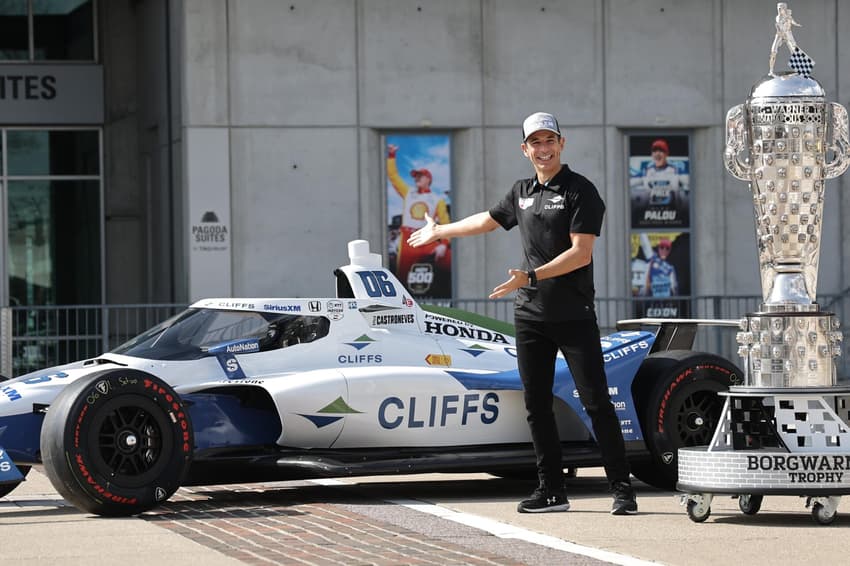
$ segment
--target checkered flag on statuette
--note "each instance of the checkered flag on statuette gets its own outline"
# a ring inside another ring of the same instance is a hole
[[[789,67],[805,78],[811,78],[811,74],[816,63],[803,51],[798,46],[789,58]]]

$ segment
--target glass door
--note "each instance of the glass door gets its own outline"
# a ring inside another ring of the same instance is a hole
[[[44,366],[47,360],[66,359],[70,335],[76,340],[85,339],[82,329],[97,330],[100,324],[92,309],[73,308],[79,305],[96,305],[103,303],[101,133],[99,129],[7,129],[2,131],[0,195],[5,213],[3,220],[5,277],[0,292],[4,292],[3,304],[13,307],[13,334],[17,339],[13,354],[15,375]]]

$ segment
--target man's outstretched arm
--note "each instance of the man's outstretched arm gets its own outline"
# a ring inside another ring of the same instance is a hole
[[[447,224],[436,224],[431,216],[426,213],[426,225],[412,234],[408,240],[408,244],[414,247],[422,246],[437,240],[476,235],[486,233],[494,230],[500,226],[490,215],[488,211],[484,211]]]

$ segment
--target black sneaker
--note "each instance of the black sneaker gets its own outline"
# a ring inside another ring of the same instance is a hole
[[[629,482],[613,482],[612,489],[614,499],[611,512],[612,515],[629,515],[638,513],[638,508],[633,488]]]
[[[532,513],[555,512],[566,511],[571,507],[567,498],[562,492],[554,492],[538,488],[529,499],[524,500],[519,503],[517,509],[518,513]]]

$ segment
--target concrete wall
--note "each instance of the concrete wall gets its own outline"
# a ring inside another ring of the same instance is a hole
[[[726,173],[722,163],[726,110],[745,99],[752,84],[767,72],[776,2],[769,0],[431,0],[174,0],[180,21],[181,130],[215,127],[229,129],[229,154],[210,157],[230,160],[232,243],[232,273],[221,289],[238,296],[284,295],[293,296],[333,295],[332,269],[346,260],[346,241],[363,237],[382,249],[384,234],[381,134],[407,130],[453,131],[453,213],[456,218],[488,208],[532,168],[520,154],[519,124],[525,115],[544,108],[558,115],[567,138],[565,161],[596,182],[608,205],[606,224],[595,255],[598,296],[627,296],[629,291],[626,134],[675,130],[692,135],[692,241],[694,248],[693,294],[760,294],[751,201],[747,186]],[[838,0],[798,0],[790,5],[802,27],[794,29],[797,41],[817,62],[815,73],[831,99],[848,105],[850,76],[838,55],[850,49],[850,40],[838,32],[850,27],[850,6]],[[518,234],[500,232],[455,242],[457,297],[484,297],[521,258]],[[849,252],[840,244],[850,233],[843,220],[848,207],[844,179],[829,182],[818,293],[835,293],[847,286]]]

